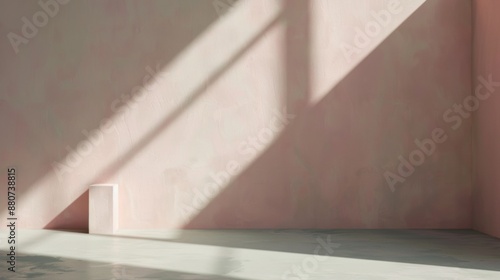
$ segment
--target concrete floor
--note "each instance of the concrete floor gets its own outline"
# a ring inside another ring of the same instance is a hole
[[[117,236],[97,236],[80,233],[42,230],[22,230],[18,232],[16,273],[7,271],[5,242],[1,241],[0,279],[119,279],[245,279],[249,280],[266,279],[398,279],[500,279],[500,240],[473,231],[461,230],[279,230],[155,231],[120,231]]]

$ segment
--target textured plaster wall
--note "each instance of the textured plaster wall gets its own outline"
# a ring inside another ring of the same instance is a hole
[[[482,101],[475,119],[475,131],[476,162],[477,162],[474,198],[474,228],[478,230],[500,238],[500,181],[498,169],[500,162],[500,125],[499,121],[500,115],[500,98],[498,94],[500,90],[498,83],[500,79],[500,37],[497,30],[500,25],[500,19],[497,14],[500,8],[500,2],[487,0],[474,0],[474,7],[474,89],[483,93],[488,91],[485,86],[481,87],[482,84],[477,77],[491,78],[494,83],[491,88],[491,94],[486,100]]]
[[[383,0],[343,1],[277,1],[187,1],[71,1],[60,5],[46,23],[18,44],[16,53],[8,34],[12,32],[22,35],[25,16],[29,20],[42,9],[36,1],[2,2],[0,12],[0,129],[0,182],[6,182],[7,166],[17,167],[18,224],[25,228],[86,228],[88,215],[88,185],[99,183],[119,183],[120,228],[469,228],[471,224],[471,118],[463,118],[457,130],[456,112],[442,117],[456,103],[462,103],[471,90],[471,1],[444,0],[434,1],[397,1]],[[432,138],[436,128],[443,140],[407,178],[397,172],[401,157],[407,159],[417,148],[416,139]],[[387,182],[387,171],[400,177],[392,189]],[[0,219],[6,219],[6,199],[0,199]]]

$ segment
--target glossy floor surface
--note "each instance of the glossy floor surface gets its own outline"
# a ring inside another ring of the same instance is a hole
[[[6,260],[6,231],[2,232],[0,272],[0,279],[191,279],[237,279],[254,280],[267,279],[398,279],[500,279],[500,240],[473,231],[459,230],[233,230],[140,231],[121,231],[115,236],[101,236],[70,232],[39,230],[21,230],[17,232],[16,263],[16,273],[8,272]]]

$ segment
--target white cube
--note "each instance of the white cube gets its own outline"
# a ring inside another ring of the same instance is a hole
[[[89,195],[89,234],[113,234],[118,228],[118,184],[96,184],[90,186]]]

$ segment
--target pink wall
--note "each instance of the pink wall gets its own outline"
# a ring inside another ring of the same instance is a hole
[[[499,86],[492,86],[492,95],[482,102],[475,119],[476,139],[476,185],[474,193],[474,228],[478,230],[500,238],[500,175],[498,171],[500,163],[500,99],[496,93],[500,91]],[[483,83],[479,82],[478,77],[490,78],[495,82],[500,82],[500,35],[498,31],[500,20],[498,13],[500,6],[500,2],[492,0],[474,0],[474,79],[475,88],[481,87]],[[479,91],[484,93],[486,87],[482,86]]]
[[[76,1],[57,5],[58,11],[15,51],[7,36],[10,31],[22,35],[23,17],[31,18],[42,8],[34,1],[1,2],[0,33],[5,37],[0,42],[0,171],[14,165],[18,171],[18,212],[20,226],[26,228],[84,228],[87,224],[88,188],[90,184],[111,182],[120,184],[120,228],[471,228],[471,119],[463,118],[458,129],[453,129],[455,113],[442,117],[456,103],[461,103],[471,92],[471,9],[469,1],[411,1],[377,0],[349,1],[240,1],[225,14],[219,13],[230,1],[116,1]],[[401,157],[422,154],[414,141],[432,137],[440,141],[407,178],[397,172]],[[396,185],[391,189],[386,180],[388,172],[400,176]],[[0,219],[5,219],[6,200],[0,200]],[[0,182],[6,182],[6,172],[1,171]]]

